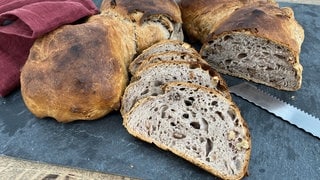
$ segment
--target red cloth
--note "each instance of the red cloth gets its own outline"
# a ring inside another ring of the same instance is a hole
[[[98,13],[98,10],[92,0],[0,0],[0,96],[8,95],[9,93],[19,87],[20,83],[20,71],[28,57],[30,48],[36,39],[37,38],[57,28],[62,25],[72,23],[84,17]]]

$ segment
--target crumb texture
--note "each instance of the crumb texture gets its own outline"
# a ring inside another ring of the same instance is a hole
[[[140,138],[154,143],[163,149],[167,149],[202,167],[210,172],[223,178],[230,178],[241,177],[246,170],[250,153],[250,146],[251,144],[248,129],[241,116],[237,107],[230,101],[215,91],[209,91],[201,86],[175,83],[169,83],[164,94],[155,97],[147,98],[137,104],[125,118],[124,124],[131,133]]]
[[[282,89],[297,89],[300,85],[300,77],[297,73],[302,70],[301,65],[294,65],[296,60],[294,54],[287,48],[271,42],[265,39],[242,33],[232,33],[220,37],[212,41],[206,46],[204,46],[201,53],[204,58],[208,60],[209,64],[216,68],[219,72],[239,77]]]

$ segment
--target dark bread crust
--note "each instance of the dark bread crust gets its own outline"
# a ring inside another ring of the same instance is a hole
[[[200,0],[196,1],[192,0],[182,0],[179,4],[181,10],[183,22],[183,27],[189,38],[193,40],[198,40],[205,43],[209,34],[215,31],[216,28],[225,20],[236,10],[251,3],[258,2],[267,2],[276,6],[278,4],[273,0]]]
[[[297,57],[300,52],[301,44],[304,37],[304,33],[302,27],[295,21],[294,14],[291,8],[280,8],[276,6],[265,3],[259,3],[243,7],[235,11],[229,18],[219,25],[217,29],[208,36],[207,42],[218,37],[232,32],[247,31],[251,33],[252,35],[268,39],[287,47],[296,54]]]

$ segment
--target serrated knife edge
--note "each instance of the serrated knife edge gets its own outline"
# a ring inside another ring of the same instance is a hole
[[[320,120],[314,116],[311,115],[273,96],[265,92],[246,82],[229,87],[230,92],[256,105],[262,108],[288,122],[309,133],[318,138],[320,138]]]

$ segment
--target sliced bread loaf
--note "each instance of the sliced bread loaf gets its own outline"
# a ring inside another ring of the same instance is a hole
[[[219,177],[225,179],[240,179],[246,175],[248,167],[251,150],[251,142],[248,127],[243,119],[237,106],[214,89],[188,83],[175,82],[166,84],[163,94],[156,96],[150,96],[137,102],[130,112],[125,115],[123,123],[130,134],[147,142],[152,143],[165,150],[168,150]]]
[[[162,62],[158,63],[154,63],[146,66],[133,77],[131,81],[132,81],[126,89],[122,98],[121,114],[124,115],[129,111],[138,100],[144,97],[157,95],[162,93],[160,86],[168,82],[178,81],[189,82],[216,89],[222,93],[225,97],[231,98],[229,91],[227,90],[227,86],[225,82],[217,72],[212,69],[209,65],[205,64],[198,63],[192,62]]]
[[[166,52],[170,51],[181,52],[185,52],[193,54],[198,54],[198,52],[193,48],[192,48],[190,44],[181,41],[175,40],[163,40],[153,45],[146,49],[138,56],[132,61],[129,67],[129,72],[132,74],[134,74],[139,66],[140,66],[143,61],[151,56],[153,56]]]

